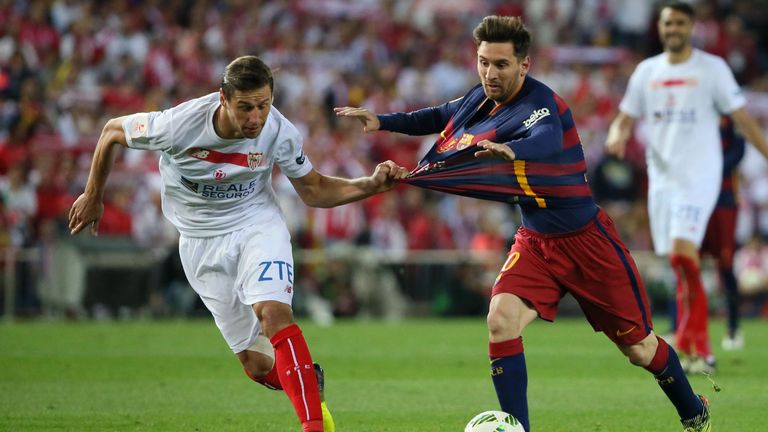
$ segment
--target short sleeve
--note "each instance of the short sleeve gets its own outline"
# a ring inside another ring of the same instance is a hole
[[[620,111],[635,118],[639,118],[643,116],[644,109],[643,88],[644,76],[642,64],[635,69],[635,70],[631,76],[624,96],[619,106]]]
[[[715,77],[710,81],[714,87],[713,90],[713,96],[716,108],[722,114],[729,114],[746,105],[746,99],[732,72],[725,61],[717,57],[713,70]]]
[[[292,178],[297,178],[302,177],[310,172],[313,167],[308,157],[303,150],[303,140],[297,129],[291,124],[286,122],[286,131],[279,138],[278,148],[276,154],[276,163],[287,177]]]
[[[153,150],[166,151],[171,147],[172,141],[172,135],[171,122],[172,114],[170,110],[166,110],[161,112],[138,113],[127,116],[123,122],[123,129],[127,139],[128,147],[143,150]]]

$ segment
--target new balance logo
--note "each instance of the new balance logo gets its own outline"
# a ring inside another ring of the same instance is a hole
[[[523,124],[527,129],[531,127],[540,120],[550,115],[550,110],[545,107],[536,110],[530,115],[528,119],[523,121]]]

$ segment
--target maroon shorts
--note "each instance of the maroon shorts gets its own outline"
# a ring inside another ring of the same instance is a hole
[[[652,326],[650,310],[645,289],[633,259],[616,232],[613,221],[601,209],[594,220],[577,232],[558,235],[540,234],[524,228],[519,229],[507,259],[493,289],[493,295],[500,293],[511,293],[527,301],[538,313],[543,320],[554,321],[560,300],[568,291],[576,299],[588,320],[595,330],[603,332],[618,345],[631,345],[640,341],[650,333]]]
[[[701,253],[710,255],[717,260],[719,267],[731,268],[733,264],[733,257],[736,245],[735,234],[737,215],[738,208],[734,207],[716,207],[709,220],[704,240],[701,247]]]

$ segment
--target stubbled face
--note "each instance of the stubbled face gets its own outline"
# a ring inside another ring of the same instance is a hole
[[[671,8],[664,8],[661,12],[658,23],[658,30],[661,41],[666,51],[677,53],[683,52],[690,44],[691,36],[693,29],[693,20],[686,14]]]
[[[221,126],[223,138],[256,138],[261,132],[269,114],[272,103],[272,93],[268,84],[258,89],[247,91],[236,90],[228,101],[225,97],[223,91],[220,91],[221,113],[222,119]]]
[[[529,57],[519,60],[515,55],[514,45],[510,42],[495,43],[481,42],[477,52],[477,70],[486,96],[497,103],[504,103],[510,100],[519,90],[528,71],[530,63]]]

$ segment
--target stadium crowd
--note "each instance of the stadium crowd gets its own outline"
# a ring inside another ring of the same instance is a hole
[[[333,106],[366,106],[377,112],[404,111],[457,97],[476,82],[474,44],[467,36],[480,17],[490,14],[522,15],[535,36],[532,75],[555,89],[571,105],[584,146],[594,194],[615,219],[623,237],[632,250],[650,250],[645,195],[643,135],[641,127],[632,141],[628,159],[621,161],[603,156],[605,134],[636,62],[660,49],[655,31],[654,2],[627,0],[495,0],[467,2],[458,0],[164,0],[79,1],[75,0],[0,1],[0,248],[33,248],[40,256],[20,274],[19,310],[37,314],[45,291],[39,283],[54,273],[56,245],[67,241],[66,213],[85,182],[99,127],[110,118],[133,112],[159,110],[200,94],[202,89],[217,90],[222,69],[234,56],[257,54],[276,71],[276,107],[299,127],[305,139],[305,149],[317,169],[329,175],[364,176],[379,161],[390,159],[412,168],[432,141],[388,134],[363,134],[358,124],[335,118]],[[519,223],[516,210],[499,204],[434,194],[410,187],[335,209],[309,209],[301,203],[285,177],[277,174],[274,184],[294,237],[303,250],[366,246],[398,256],[410,250],[462,249],[493,251],[502,257]],[[724,57],[749,95],[749,109],[768,127],[768,11],[755,0],[696,0],[698,19],[694,34],[697,46]],[[157,156],[126,150],[116,162],[99,234],[132,239],[135,244],[172,251],[177,237],[160,214]],[[745,245],[742,261],[768,275],[768,251],[761,241],[768,236],[768,167],[749,155],[742,168],[740,242]],[[329,266],[307,270],[307,282],[318,292],[344,273]],[[355,296],[340,287],[325,295],[334,299],[336,314],[356,314]]]

